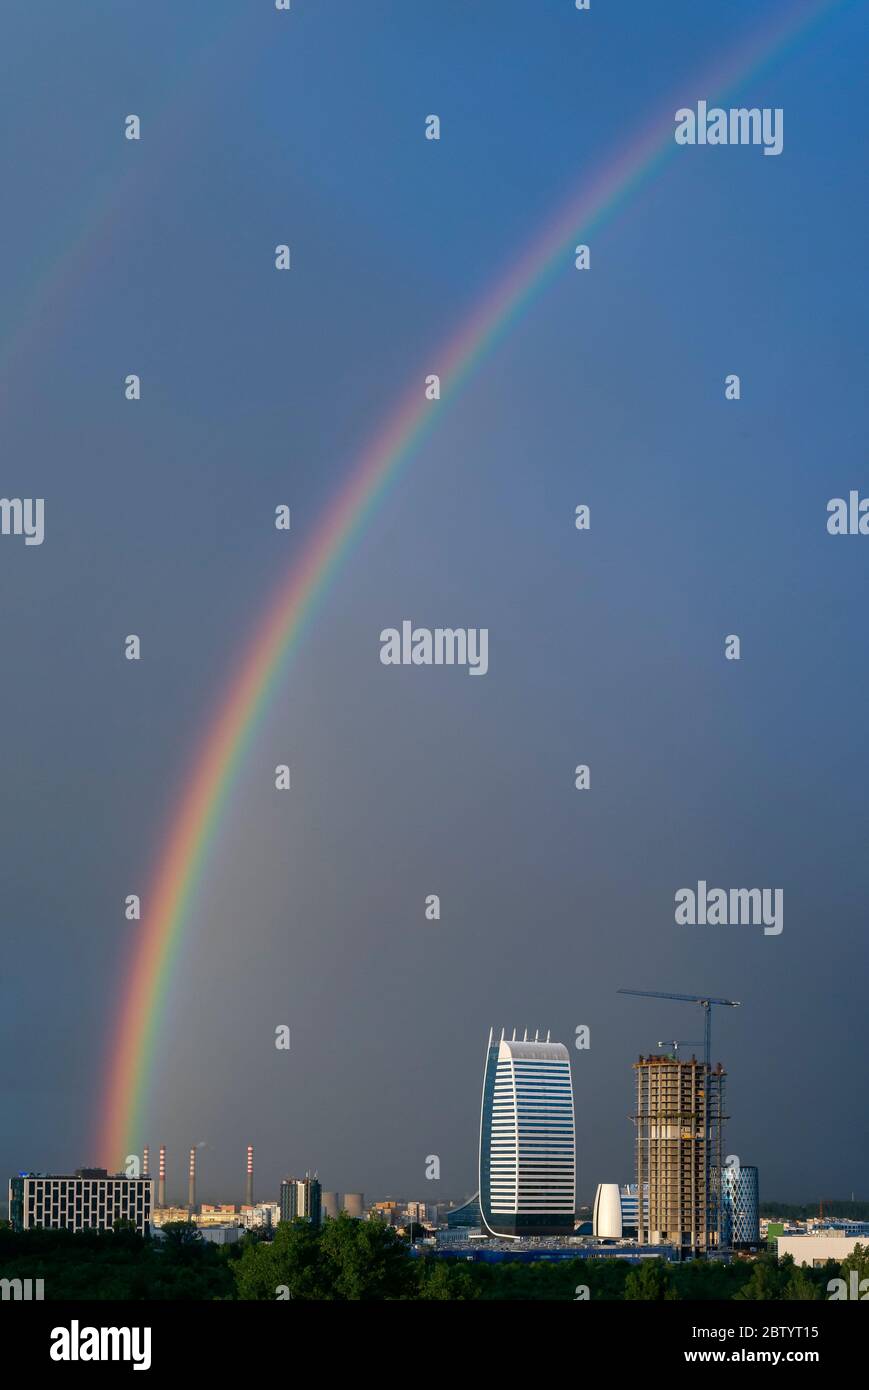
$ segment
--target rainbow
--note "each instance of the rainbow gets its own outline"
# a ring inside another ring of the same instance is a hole
[[[145,217],[149,206],[160,196],[154,180],[166,172],[165,158],[144,177],[139,161],[119,135],[118,148],[126,158],[115,157],[115,171],[99,171],[93,193],[79,205],[68,202],[65,222],[52,228],[53,241],[63,248],[44,273],[35,275],[25,263],[17,266],[16,285],[10,304],[4,311],[4,331],[0,346],[0,369],[7,378],[13,366],[19,368],[29,353],[39,353],[49,314],[56,313],[58,300],[80,287],[83,275],[98,256],[112,254],[111,235],[122,212],[129,217],[134,199],[138,197]],[[215,23],[198,51],[171,71],[158,115],[145,119],[146,141],[180,150],[177,132],[185,126],[190,110],[195,110],[205,78],[221,60],[237,60],[244,37],[244,15],[230,11]]]
[[[114,1168],[139,1139],[168,984],[184,929],[237,776],[261,720],[305,631],[367,521],[443,411],[526,306],[568,262],[575,239],[597,230],[674,151],[673,114],[682,101],[675,101],[573,198],[479,305],[444,349],[432,359],[441,379],[441,401],[427,401],[421,381],[414,382],[380,432],[363,452],[302,552],[272,596],[206,732],[168,829],[144,903],[144,920],[114,1023],[96,1147],[102,1161]],[[808,0],[788,8],[715,71],[683,88],[685,94],[720,97],[755,76],[780,50],[836,4],[838,0]]]

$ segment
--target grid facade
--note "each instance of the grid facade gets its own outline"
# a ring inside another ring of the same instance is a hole
[[[648,1207],[638,1211],[638,1242],[654,1244],[669,1243],[686,1250],[707,1251],[722,1243],[720,1186],[723,1148],[724,1069],[707,1067],[699,1060],[682,1061],[669,1056],[650,1056],[635,1063],[637,1082],[636,1141],[637,1149],[637,1187],[642,1192],[648,1184]],[[708,1092],[708,1141],[706,1117]]]
[[[727,1247],[738,1248],[758,1245],[760,1240],[758,1168],[747,1164],[739,1167],[725,1166],[721,1172],[722,1192],[722,1218],[723,1242]]]
[[[152,1202],[152,1179],[148,1177],[133,1178],[93,1170],[69,1176],[23,1174],[9,1181],[9,1215],[15,1230],[33,1229],[110,1230],[117,1221],[131,1222],[140,1234],[148,1235]]]

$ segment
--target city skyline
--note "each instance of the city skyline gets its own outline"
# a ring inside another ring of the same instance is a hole
[[[571,1057],[565,1045],[527,1028],[500,1029],[500,1039],[489,1029],[479,1126],[476,1189],[462,1194],[438,1192],[431,1204],[445,1210],[476,1201],[489,1236],[511,1239],[510,1231],[523,1224],[522,1236],[534,1235],[535,1222],[548,1236],[557,1233],[544,1213],[565,1219],[562,1235],[573,1223],[566,1220],[582,1210],[593,1210],[596,1229],[598,1204],[604,1191],[609,1203],[621,1187],[598,1177],[593,1201],[586,1201],[576,1190],[578,1144],[575,1125]],[[664,1204],[657,1215],[658,1196],[649,1201],[649,1176],[658,1165],[652,1162],[652,1137],[663,1153],[676,1117],[663,1112],[656,1085],[640,1080],[653,1072],[663,1078],[678,1074],[689,1079],[676,1085],[677,1093],[685,1092],[678,1117],[701,1125],[694,1139],[703,1137],[703,1060],[678,1049],[700,1046],[690,1041],[662,1044],[671,1050],[642,1057],[632,1065],[638,1077],[634,1138],[634,1175],[641,1151],[644,1168],[642,1182],[625,1184],[621,1199],[624,1207],[625,1193],[645,1191],[646,1232],[666,1222]],[[151,1180],[155,1209],[194,1210],[216,1198],[203,1198],[198,1189],[200,1143],[188,1149],[186,1203],[173,1193],[166,1146],[159,1144],[157,1177],[150,1168],[151,1144],[128,1158],[127,1178]],[[758,1191],[757,1165],[742,1164],[738,1155],[730,1154],[711,1191],[726,1195],[730,1221],[735,1220],[737,1193],[745,1201],[744,1183],[751,1176],[755,1209]],[[318,1211],[322,1192],[324,1214],[329,1200],[337,1215],[339,1190],[322,1190],[318,1167],[306,1167],[304,1180],[281,1176],[277,1199],[269,1195],[260,1202],[275,1203],[285,1212],[296,1211],[296,1191],[316,1187]],[[722,1100],[725,1070],[718,1063],[710,1072],[710,1083],[717,1098],[711,1102],[716,1125],[713,1146],[715,1164],[721,1163],[725,1151]],[[243,1198],[234,1205],[240,1210],[254,1205],[255,1145],[244,1145]],[[347,1190],[347,1210],[362,1215],[363,1193]],[[685,1225],[702,1223],[703,1196],[701,1191]],[[18,1179],[49,1176],[38,1170],[20,1170]],[[702,1177],[704,1149],[691,1162]],[[382,1191],[371,1203],[396,1197],[397,1193]],[[655,1229],[655,1242],[673,1243]],[[717,1205],[712,1204],[712,1231],[717,1224]],[[416,1201],[414,1193],[403,1193],[397,1200]],[[299,1198],[306,1213],[311,1196]],[[564,1200],[569,1185],[572,1200]],[[123,1176],[109,1171],[104,1177]],[[662,1158],[665,1168],[673,1159]]]

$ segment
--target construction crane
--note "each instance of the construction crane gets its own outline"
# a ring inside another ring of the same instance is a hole
[[[720,1202],[713,1203],[710,1185],[710,1148],[711,1144],[710,1125],[711,1019],[712,1006],[738,1007],[741,1002],[702,995],[623,989],[618,989],[619,993],[632,996],[674,1000],[698,1004],[704,1012],[704,1169],[706,1204],[706,1248],[713,1223],[713,1205],[715,1209],[715,1226],[719,1247],[721,1239],[721,1215]]]
[[[659,1047],[671,1047],[677,1054],[679,1047],[694,1046],[705,1046],[705,1039],[703,1040],[658,1040],[656,1045]]]
[[[619,989],[618,993],[634,996],[666,999],[696,1003],[704,1009],[704,1059],[708,1068],[711,1064],[711,1009],[713,1005],[735,1007],[739,1006],[740,1001],[736,1001],[700,995],[670,993],[655,991],[645,991],[625,989]]]

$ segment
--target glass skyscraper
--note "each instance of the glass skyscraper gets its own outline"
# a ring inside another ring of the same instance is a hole
[[[723,1244],[727,1247],[737,1248],[757,1245],[760,1241],[758,1171],[756,1165],[724,1166],[721,1171]]]
[[[572,1235],[575,1222],[575,1138],[572,1084],[569,1054],[564,1044],[535,1040],[496,1038],[490,1033],[484,1073],[479,1152],[479,1192],[483,1229],[491,1235],[516,1239],[528,1236]]]

